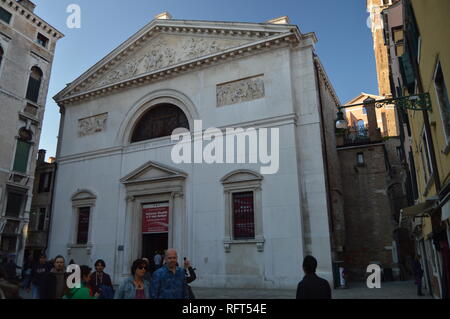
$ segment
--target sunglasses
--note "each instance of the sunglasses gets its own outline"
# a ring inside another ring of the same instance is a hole
[[[147,270],[147,267],[143,266],[139,266],[138,269],[140,270],[144,270],[142,269]]]

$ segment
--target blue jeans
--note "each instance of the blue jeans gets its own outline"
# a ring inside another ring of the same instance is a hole
[[[32,285],[32,299],[40,299],[39,287],[37,285],[33,284]]]

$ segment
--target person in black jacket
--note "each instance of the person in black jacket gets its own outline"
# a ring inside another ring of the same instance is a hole
[[[302,281],[298,285],[297,290],[296,299],[331,299],[331,288],[327,280],[321,278],[316,275],[317,261],[314,257],[310,256],[305,256],[303,264],[303,268],[305,275]]]
[[[52,265],[47,262],[46,255],[40,254],[38,262],[34,263],[32,267],[31,276],[31,280],[27,288],[28,293],[31,287],[32,293],[32,299],[40,299],[40,291],[44,284],[44,279],[48,272],[52,269]]]
[[[47,273],[45,275],[43,279],[43,284],[40,290],[40,299],[60,299],[70,291],[67,285],[67,278],[69,275],[65,270],[65,260],[63,256],[57,256],[54,260],[53,268]]]

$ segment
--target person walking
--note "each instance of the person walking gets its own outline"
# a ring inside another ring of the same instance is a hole
[[[119,287],[115,294],[114,299],[150,299],[150,283],[144,279],[145,274],[147,270],[147,264],[143,259],[138,259],[133,262],[131,269],[132,276],[124,280]]]
[[[113,299],[114,295],[114,291],[111,279],[109,275],[104,272],[106,265],[105,260],[99,259],[94,264],[95,268],[95,272],[90,275],[88,282],[92,290],[92,295],[99,294],[99,299]]]
[[[19,292],[20,290],[20,286],[8,280],[6,272],[3,267],[4,266],[0,265],[0,300],[3,299],[22,299]]]
[[[75,287],[71,289],[70,290],[70,291],[63,296],[63,299],[97,299],[100,295],[98,292],[93,294],[91,294],[91,288],[89,285],[90,276],[91,272],[91,268],[89,266],[83,265],[80,268],[81,282],[79,287]]]
[[[192,289],[190,285],[189,284],[196,280],[196,275],[195,270],[191,265],[189,260],[185,257],[184,260],[184,268],[186,276],[186,280],[188,292],[188,299],[196,299]]]
[[[65,261],[64,257],[59,255],[60,256],[55,257],[53,267],[50,272],[45,275],[41,289],[40,294],[41,294],[40,299],[60,299],[70,290],[67,286],[67,279],[68,275],[65,270]]]
[[[7,280],[12,281],[17,281],[17,269],[23,269],[15,263],[14,258],[16,256],[12,255],[10,256],[9,257],[8,262],[4,265],[4,269],[6,272]]]
[[[424,296],[422,292],[422,280],[424,272],[421,265],[420,260],[420,256],[416,255],[414,259],[412,261],[412,267],[415,279],[415,283],[417,286],[417,295],[420,296]]]
[[[177,261],[178,257],[176,249],[167,249],[165,256],[165,265],[158,269],[153,275],[151,286],[151,299],[188,299],[188,290],[185,270],[177,266]]]
[[[28,293],[30,290],[30,286],[31,284],[32,299],[40,299],[40,292],[44,284],[44,280],[46,275],[52,268],[51,264],[47,262],[46,256],[45,254],[41,254],[38,261],[33,264],[31,274],[31,280],[30,284],[29,284],[26,289]]]
[[[155,251],[155,255],[153,259],[154,260],[155,270],[155,271],[159,269],[161,267],[163,259],[162,258],[161,254],[157,251]]]
[[[23,266],[22,273],[21,289],[26,289],[30,286],[32,269],[33,265],[33,257],[31,256],[29,256]]]
[[[148,258],[142,258],[146,263],[147,269],[145,275],[144,274],[144,279],[150,283],[151,283],[151,279],[152,275],[150,261]]]
[[[303,270],[305,274],[304,278],[298,285],[297,290],[296,299],[331,299],[331,288],[327,280],[321,278],[316,275],[317,261],[313,256],[305,256],[303,263]]]

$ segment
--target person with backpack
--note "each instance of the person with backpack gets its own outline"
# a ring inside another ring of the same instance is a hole
[[[99,294],[99,299],[114,299],[114,291],[111,279],[108,274],[104,272],[106,265],[105,260],[99,259],[94,263],[95,268],[95,272],[90,275],[89,281],[89,285],[92,290],[92,295]]]

